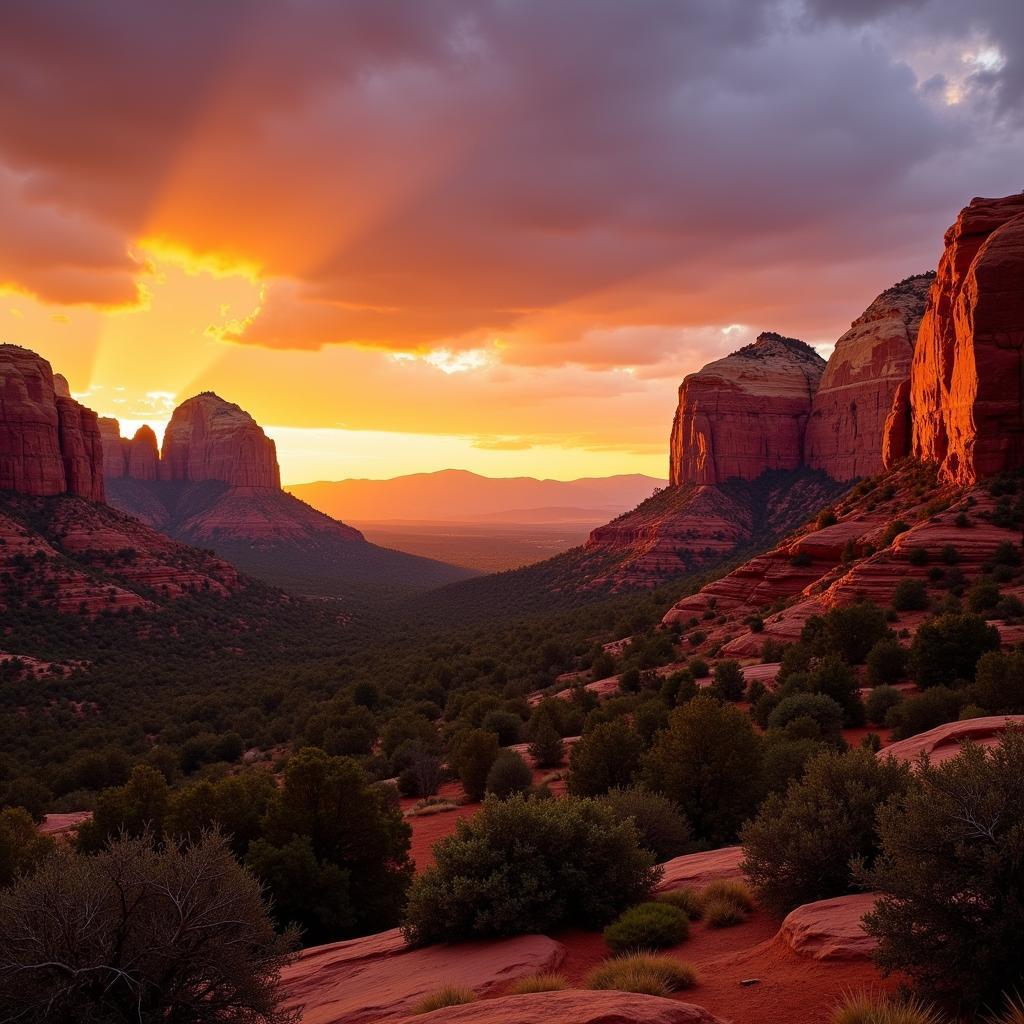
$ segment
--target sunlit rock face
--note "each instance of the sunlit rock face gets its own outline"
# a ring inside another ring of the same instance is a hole
[[[907,454],[939,464],[941,478],[951,483],[970,484],[983,477],[1024,465],[1024,194],[995,199],[973,199],[945,234],[945,248],[930,290],[911,367],[909,389],[895,396],[885,443],[888,464]]]
[[[813,400],[805,438],[806,463],[840,481],[873,475],[883,469],[883,439],[895,392],[909,374],[914,347],[933,274],[910,277],[880,294],[837,342]]]
[[[97,415],[71,398],[66,380],[53,372],[48,361],[29,350],[13,345],[0,345],[0,489],[36,496],[68,494],[96,501],[104,500],[103,449]]]
[[[186,401],[176,408],[165,433],[160,468],[160,479],[186,482],[221,481],[232,486],[280,490],[280,476],[274,443],[250,415],[235,404],[228,402],[211,392],[204,392]]]
[[[825,368],[825,361],[807,344],[769,332],[761,334],[755,342],[686,376],[679,390],[679,402],[672,428],[670,446],[670,483],[677,486],[686,483],[717,484],[734,477],[752,481],[768,470],[795,470],[804,465],[804,433],[811,411],[813,397]]]

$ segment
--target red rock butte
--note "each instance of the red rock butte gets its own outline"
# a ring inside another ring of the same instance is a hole
[[[825,361],[806,343],[767,331],[745,347],[686,376],[679,390],[679,402],[670,438],[670,483],[677,486],[684,483],[717,484],[733,477],[751,481],[769,470],[794,470],[804,465],[804,433],[811,411],[813,397],[826,366]]]
[[[97,415],[72,399],[65,378],[54,374],[49,363],[35,353],[16,345],[4,344],[0,346],[0,488],[32,496],[72,495],[95,501],[104,501],[103,449]]]
[[[1024,193],[997,199],[973,199],[945,234],[945,246],[920,327],[908,383],[897,390],[887,423],[884,446],[887,466],[906,454],[939,464],[941,479],[961,486],[1024,464]]]
[[[853,323],[848,331],[837,341],[813,400],[805,440],[807,466],[822,470],[841,482],[875,474],[883,469],[882,449],[885,426],[895,392],[909,372],[917,335],[933,273],[911,277],[881,293]]]

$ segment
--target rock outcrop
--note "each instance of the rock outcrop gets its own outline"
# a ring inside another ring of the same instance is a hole
[[[909,278],[880,294],[837,342],[814,397],[805,437],[806,462],[810,467],[822,470],[836,480],[845,481],[877,473],[883,469],[882,447],[886,424],[896,390],[907,377],[928,292],[934,273]]]
[[[111,417],[99,417],[98,424],[101,437],[103,452],[103,474],[106,480],[123,478],[127,473],[128,452],[130,444],[129,439],[121,437],[119,421]]]
[[[812,400],[826,366],[825,361],[807,344],[769,332],[761,334],[755,342],[688,375],[682,383],[670,441],[670,481],[674,486],[687,483],[716,484],[734,477],[752,481],[769,469],[794,470],[804,465],[804,431],[811,412]]]
[[[741,880],[745,877],[740,866],[743,859],[743,848],[739,846],[731,846],[713,850],[680,856],[665,862],[661,866],[664,871],[657,891],[668,891],[690,886],[700,888],[713,881],[722,880]]]
[[[447,983],[469,988],[480,996],[492,995],[520,977],[558,968],[567,952],[560,943],[541,935],[528,935],[504,940],[469,942],[456,947],[443,945],[411,949],[406,946],[398,929],[376,935],[307,949],[282,972],[282,993],[285,1008],[303,1006],[302,1024],[369,1024],[409,1016],[415,1003]]]
[[[525,1024],[677,1024],[724,1024],[702,1007],[670,999],[642,994],[610,991],[567,990],[496,998],[442,1009],[405,1019],[404,1024]]]
[[[96,501],[104,501],[103,452],[97,415],[72,399],[64,378],[55,377],[48,361],[19,345],[0,345],[0,489],[36,496],[68,494]]]
[[[878,896],[873,893],[858,893],[803,905],[790,912],[781,925],[779,936],[782,941],[800,955],[818,960],[836,960],[869,959],[878,942],[864,930],[862,919],[874,906]]]
[[[231,486],[280,491],[280,477],[275,445],[251,416],[237,405],[226,401],[212,392],[204,392],[184,402],[175,409],[165,433],[160,464],[160,480],[185,482],[220,481]]]
[[[914,763],[925,753],[933,764],[947,760],[959,754],[963,743],[968,741],[988,747],[1000,745],[1003,732],[1012,727],[1024,728],[1024,715],[996,715],[947,723],[891,744],[877,753],[880,758],[893,757],[900,761]]]
[[[906,453],[939,464],[941,479],[964,486],[1004,470],[1024,467],[1024,195],[1018,194],[999,199],[973,199],[945,234],[945,247],[921,323],[910,374],[909,395],[898,395],[891,412],[886,448],[889,464]],[[908,417],[911,427],[908,450],[905,437]]]
[[[126,476],[139,481],[151,481],[159,478],[159,454],[155,432],[147,425],[142,425],[136,432],[127,446],[126,461]]]

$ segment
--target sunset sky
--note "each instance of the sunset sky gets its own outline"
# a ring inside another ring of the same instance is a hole
[[[161,429],[176,402],[209,388],[249,410],[277,441],[284,481],[387,476],[454,466],[492,475],[576,476],[631,472],[665,475],[667,437],[680,378],[769,328],[828,348],[879,291],[901,277],[935,267],[943,232],[969,198],[1024,189],[1024,5],[1018,0],[273,0],[3,0],[0,16],[0,337],[42,352],[86,404],[132,428],[145,421]]]

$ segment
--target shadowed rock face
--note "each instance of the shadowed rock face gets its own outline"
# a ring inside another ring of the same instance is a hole
[[[911,369],[909,391],[896,394],[885,445],[889,463],[906,454],[939,464],[941,479],[966,486],[983,477],[1024,465],[1024,194],[999,199],[974,199],[960,214],[955,224],[946,232],[944,250],[922,320]]]
[[[34,496],[68,494],[96,501],[104,500],[102,439],[96,414],[71,398],[65,378],[54,375],[48,362],[29,350],[13,345],[0,345],[0,488]]]
[[[805,436],[806,463],[840,481],[876,474],[883,469],[882,449],[887,417],[892,406],[894,393],[909,372],[914,346],[933,274],[912,277],[880,294],[837,342],[815,394]]]
[[[755,342],[685,378],[679,390],[679,402],[672,429],[670,447],[670,481],[674,486],[686,483],[717,484],[733,477],[751,481],[771,469],[794,470],[804,465],[804,431],[811,411],[812,399],[827,364],[808,344],[772,333],[762,333]]]

